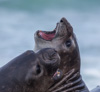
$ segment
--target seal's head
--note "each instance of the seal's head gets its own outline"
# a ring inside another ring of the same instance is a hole
[[[48,48],[44,48],[46,49],[43,49],[38,52],[37,53],[38,57],[39,55],[39,59],[41,62],[40,63],[45,66],[46,69],[49,74],[50,75],[56,71],[54,70],[57,70],[60,64],[60,57],[58,53],[55,49]]]
[[[59,23],[58,22],[56,28],[52,31],[43,31],[39,30],[36,32],[34,38],[35,36],[35,46],[34,51],[35,51],[39,50],[43,48],[55,48],[57,50],[61,57],[61,63],[60,68],[63,69],[64,74],[66,72],[67,72],[73,68],[76,70],[74,71],[80,71],[80,57],[79,50],[76,39],[74,32],[73,34],[73,29],[69,22],[64,18],[62,18]]]
[[[80,92],[89,92],[89,91],[82,79],[80,73],[80,57],[79,50],[75,35],[73,32],[73,29],[69,22],[64,18],[62,18],[59,23],[58,22],[56,28],[52,31],[51,32],[43,31],[37,31],[35,34],[35,51],[39,50],[43,48],[54,48],[59,53],[61,60],[60,66],[58,72],[53,76],[58,75],[59,77],[59,73],[61,74],[60,70],[61,72],[62,70],[62,74],[63,76],[60,81],[54,83],[49,89],[50,90],[45,92],[50,92],[77,92],[75,91]],[[57,78],[55,77],[54,77],[55,79]]]
[[[54,75],[55,75],[57,71],[58,73],[58,68],[60,64],[60,57],[57,51],[53,49],[46,48],[41,50],[36,53],[30,50],[25,52],[9,62],[1,68],[0,69],[0,92],[12,92],[13,89],[13,92],[48,92],[46,91],[53,83],[54,85],[55,80],[54,77],[55,79]],[[59,79],[58,77],[57,79]]]
[[[43,49],[39,51],[35,54],[36,58],[36,59],[32,67],[31,68],[30,67],[28,71],[25,79],[28,85],[33,85],[34,91],[35,92],[36,89],[36,92],[41,92],[39,91],[43,92],[47,90],[55,81],[54,76],[56,72],[57,74],[60,63],[60,57],[57,51],[53,49],[49,48],[44,48],[46,49]],[[59,78],[58,79],[59,81]]]

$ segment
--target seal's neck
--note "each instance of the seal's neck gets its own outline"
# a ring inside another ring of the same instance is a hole
[[[48,90],[50,91],[48,92],[89,92],[88,88],[86,87],[84,82],[83,81],[81,76],[79,72],[76,72],[75,74],[75,69],[73,69],[66,74],[64,76],[61,80]]]

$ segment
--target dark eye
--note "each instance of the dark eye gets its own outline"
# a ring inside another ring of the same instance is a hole
[[[69,47],[71,46],[71,40],[70,39],[66,41],[66,46]]]
[[[40,74],[41,72],[41,70],[40,65],[37,65],[36,68],[36,74]]]

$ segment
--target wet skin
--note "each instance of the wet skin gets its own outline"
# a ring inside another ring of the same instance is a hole
[[[36,53],[30,50],[31,51],[26,51],[26,52],[20,55],[14,59],[12,60],[2,67],[1,66],[0,73],[0,92],[47,92],[46,90],[53,84],[55,80],[53,80],[53,76],[57,70],[59,66],[60,62],[60,58],[57,52],[53,49],[46,48],[41,50]]]
[[[61,80],[53,85],[49,90],[51,92],[89,92],[89,91],[82,79],[80,73],[80,61],[81,63],[79,49],[75,35],[73,31],[73,29],[69,22],[64,18],[62,18],[59,23],[58,22],[56,28],[52,31],[44,31],[38,30],[35,34],[34,36],[35,40],[35,46],[34,51],[41,50],[39,49],[50,47],[48,48],[53,48],[58,51],[59,54],[61,58],[61,62],[60,67],[59,69],[62,70],[63,76],[62,80]]]

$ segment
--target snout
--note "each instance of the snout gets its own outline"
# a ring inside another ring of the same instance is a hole
[[[60,57],[57,51],[54,49],[47,48],[46,50],[45,48],[45,53],[43,55],[44,60],[45,58],[44,63],[49,64],[56,64],[54,63],[60,64]]]
[[[49,74],[51,74],[55,72],[58,68],[60,64],[60,57],[58,53],[55,49],[47,48],[43,49],[38,52],[41,53],[40,60],[40,61],[42,64],[43,65],[44,65]]]
[[[62,19],[61,17],[60,23],[65,23],[66,25],[70,23],[66,20],[67,19],[63,17]]]

